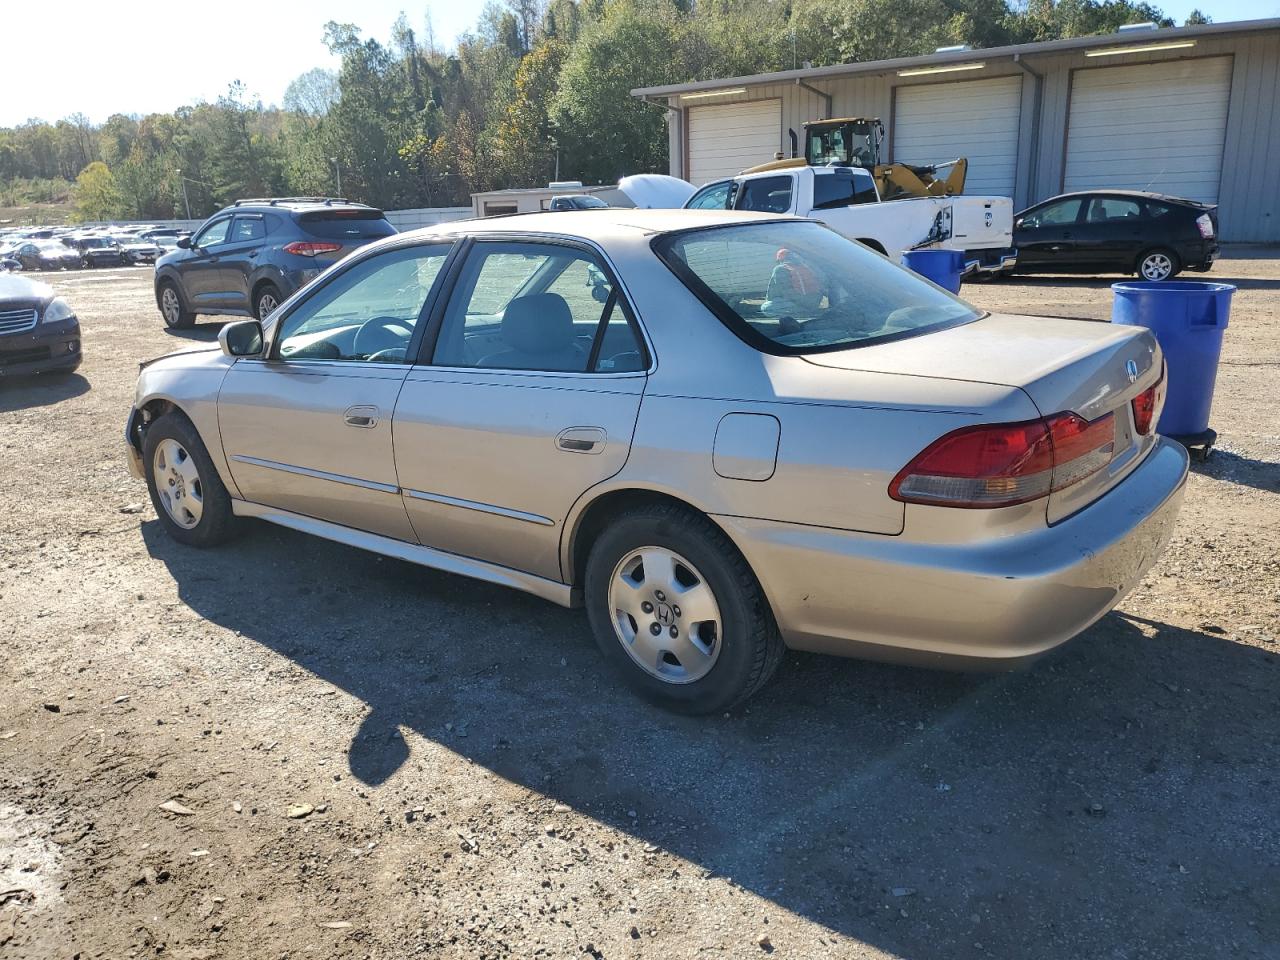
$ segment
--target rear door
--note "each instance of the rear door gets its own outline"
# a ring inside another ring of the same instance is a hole
[[[221,251],[219,264],[220,282],[226,295],[228,305],[247,310],[251,309],[250,296],[250,277],[258,262],[266,237],[266,224],[263,214],[238,213],[235,217],[226,242]]]
[[[1018,264],[1020,268],[1069,271],[1076,268],[1076,233],[1082,206],[1081,197],[1071,197],[1045,203],[1024,213],[1015,226],[1014,240],[1018,251]]]
[[[1131,270],[1138,254],[1145,245],[1152,226],[1142,202],[1137,198],[1113,195],[1095,195],[1086,200],[1082,218],[1075,231],[1076,259],[1082,269],[1113,270]]]
[[[650,359],[638,326],[610,270],[598,254],[585,246],[551,241],[484,240],[475,242],[460,270],[447,303],[442,303],[433,322],[434,344],[424,345],[423,362],[408,375],[394,412],[396,465],[406,508],[422,544],[561,581],[559,553],[563,524],[573,504],[586,490],[618,472],[627,459]]]

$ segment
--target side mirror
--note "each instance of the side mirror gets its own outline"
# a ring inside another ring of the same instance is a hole
[[[176,246],[183,249],[190,249],[192,245],[190,237],[182,237],[177,240]]]
[[[219,333],[218,338],[223,354],[230,357],[260,357],[264,348],[264,337],[262,325],[254,319],[226,324]]]
[[[1022,228],[1025,223],[1025,218],[1016,218],[1013,225],[1015,229]]]

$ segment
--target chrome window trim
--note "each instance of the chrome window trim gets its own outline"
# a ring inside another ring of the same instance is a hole
[[[490,504],[405,488],[402,493],[411,498],[518,520],[544,526],[555,526],[555,521],[544,516]]]
[[[232,461],[238,462],[310,478],[324,480],[395,495],[400,493],[400,488],[394,485],[292,465],[249,456],[236,454],[231,456]]]

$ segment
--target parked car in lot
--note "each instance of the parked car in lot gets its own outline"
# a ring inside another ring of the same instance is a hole
[[[0,377],[50,372],[71,372],[81,364],[80,327],[72,308],[47,285],[18,275],[0,272]]]
[[[165,252],[160,245],[150,240],[126,239],[120,244],[123,261],[128,264],[153,264]]]
[[[72,243],[73,248],[79,251],[84,266],[89,267],[120,266],[125,262],[124,252],[120,244],[112,238],[101,236],[88,236],[75,239]]]
[[[13,248],[10,256],[20,262],[25,270],[46,270],[73,269],[81,266],[82,261],[80,252],[55,240],[28,240]]]
[[[1153,336],[1138,327],[986,314],[814,221],[729,211],[628,210],[553,213],[448,224],[387,239],[353,255],[266,319],[225,325],[217,348],[158,359],[142,369],[125,433],[131,470],[147,481],[162,527],[179,542],[205,547],[227,539],[237,517],[255,517],[401,559],[525,590],[568,606],[584,604],[603,656],[642,693],[679,711],[721,711],[759,689],[779,663],[784,647],[939,665],[1005,665],[1044,653],[1094,623],[1135,585],[1167,545],[1188,472],[1186,451],[1153,431],[1163,404],[1163,357]]]
[[[198,314],[251,316],[261,319],[327,267],[363,245],[396,232],[380,210],[361,204],[331,198],[281,198],[240,201],[210,217],[192,237],[179,239],[176,249],[156,261],[155,296],[165,324],[172,328],[190,327]]]
[[[1058,272],[1079,273],[1115,272],[1138,275],[1145,280],[1158,281],[1172,278],[1183,270],[1208,271],[1219,254],[1217,206],[1146,192],[1116,190],[1060,195],[1023,211],[1015,217],[1014,242],[1018,252],[1016,273]]]
[[[554,211],[560,211],[580,209],[606,209],[609,205],[598,197],[587,194],[557,195],[550,200],[548,209]]]

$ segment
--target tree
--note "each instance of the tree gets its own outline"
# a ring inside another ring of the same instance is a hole
[[[114,176],[106,164],[100,161],[95,161],[87,166],[76,179],[74,194],[76,209],[79,216],[86,220],[107,220],[115,218],[120,212],[121,200]]]
[[[300,75],[292,81],[286,89],[283,100],[284,109],[308,117],[318,118],[324,116],[338,99],[340,94],[338,75],[333,71],[322,68],[315,68]]]

